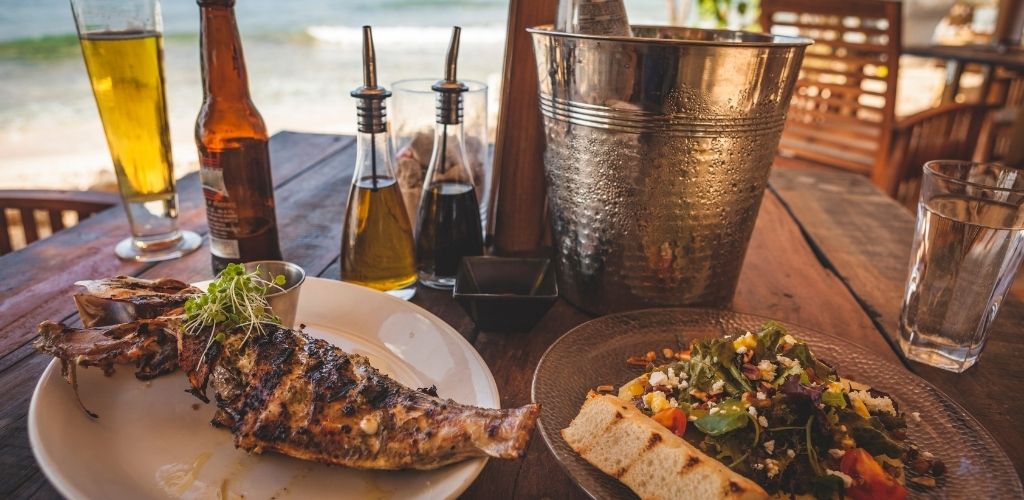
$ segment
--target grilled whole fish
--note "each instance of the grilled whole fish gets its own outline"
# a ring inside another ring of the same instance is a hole
[[[62,360],[65,378],[76,387],[75,366],[99,366],[109,375],[117,364],[137,365],[136,377],[149,378],[174,370],[175,363],[186,373],[194,395],[205,401],[210,387],[218,408],[212,423],[232,431],[236,446],[251,453],[270,451],[306,460],[363,469],[432,469],[473,457],[517,458],[523,455],[540,410],[538,404],[503,410],[474,407],[439,398],[433,388],[415,390],[404,386],[373,368],[365,357],[349,353],[302,332],[264,323],[262,335],[229,334],[220,342],[210,342],[211,330],[185,335],[176,316],[142,319],[119,325],[76,330],[54,322],[42,322],[36,348]]]
[[[203,292],[183,282],[168,278],[149,280],[123,276],[118,276],[113,278],[76,282],[85,290],[73,296],[83,323],[86,327],[106,326],[126,323],[140,319],[153,319],[167,314],[172,310],[182,307],[188,299]]]
[[[234,432],[236,446],[250,452],[273,451],[298,458],[362,469],[431,469],[473,457],[519,458],[524,452],[539,410],[537,404],[509,410],[483,409],[439,398],[432,390],[415,390],[405,387],[371,366],[365,357],[347,353],[324,341],[268,323],[264,335],[254,335],[239,348],[241,335],[229,336],[225,347],[215,342],[203,358],[199,346],[206,345],[202,335],[183,337],[181,361],[197,395],[205,394],[207,382],[213,388],[219,409],[213,423]]]

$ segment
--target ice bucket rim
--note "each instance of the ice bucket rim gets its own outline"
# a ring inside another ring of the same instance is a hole
[[[611,41],[647,45],[686,46],[734,47],[748,47],[753,48],[764,47],[773,48],[804,47],[814,44],[813,40],[809,38],[759,33],[745,31],[692,28],[676,26],[652,25],[630,25],[634,28],[668,29],[676,31],[691,31],[728,34],[740,34],[746,37],[759,38],[760,40],[752,41],[669,39],[595,35],[561,32],[555,30],[552,24],[545,24],[527,28],[528,33],[565,38],[605,41]]]

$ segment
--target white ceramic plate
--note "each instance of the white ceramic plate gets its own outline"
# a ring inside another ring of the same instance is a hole
[[[123,367],[108,379],[97,369],[78,369],[79,389],[83,403],[101,418],[92,421],[77,405],[71,387],[61,378],[59,363],[55,359],[40,378],[30,405],[28,427],[33,452],[46,476],[64,496],[74,499],[141,498],[349,498],[453,498],[466,489],[486,463],[486,459],[474,459],[432,471],[359,471],[323,465],[271,454],[249,455],[233,446],[231,433],[210,426],[214,405],[205,405],[185,391],[188,382],[180,371],[144,383],[134,378],[132,367]],[[473,347],[450,326],[423,309],[380,292],[332,280],[308,278],[301,291],[296,323],[306,324],[306,331],[343,349],[368,356],[374,366],[411,388],[437,386],[438,395],[475,406],[499,408],[499,397],[492,374]]]

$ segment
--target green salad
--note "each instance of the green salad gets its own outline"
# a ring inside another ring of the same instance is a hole
[[[645,364],[649,371],[619,388],[619,397],[632,401],[638,408],[708,454],[763,486],[768,492],[829,498],[882,499],[907,497],[906,479],[924,487],[932,487],[945,470],[942,462],[907,441],[907,418],[920,418],[916,413],[907,416],[887,393],[839,377],[833,368],[815,357],[805,343],[791,336],[780,323],[766,322],[760,330],[693,342],[688,351],[676,352],[664,348],[660,361],[653,351],[638,359],[631,357],[631,364]],[[912,473],[904,474],[907,465]]]

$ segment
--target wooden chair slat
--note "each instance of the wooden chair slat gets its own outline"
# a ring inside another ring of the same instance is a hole
[[[761,0],[762,24],[768,32],[784,35],[798,35],[813,39],[816,43],[809,47],[795,88],[780,147],[780,155],[813,161],[866,174],[885,162],[895,119],[895,102],[902,24],[900,3],[883,0]]]
[[[29,244],[38,240],[39,238],[38,229],[35,217],[35,210],[31,208],[21,208],[19,211],[21,219],[21,224],[25,237],[25,243]]]
[[[26,245],[40,239],[40,230],[34,215],[37,210],[46,212],[52,234],[67,227],[63,220],[63,212],[75,212],[80,220],[119,203],[119,196],[114,193],[80,191],[31,190],[0,190],[0,210],[12,209],[20,214],[20,225],[9,224],[5,217],[3,224],[3,234],[0,238],[0,256],[13,250],[14,243],[20,241],[22,236]],[[12,234],[16,230],[20,230],[19,235]]]
[[[64,229],[63,215],[63,211],[55,209],[51,209],[46,212],[48,213],[51,231],[51,234]]]
[[[0,207],[0,255],[8,253],[12,251],[11,237],[9,231],[9,227],[6,208]]]

